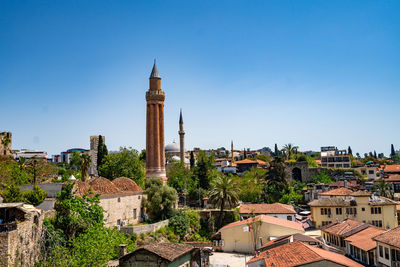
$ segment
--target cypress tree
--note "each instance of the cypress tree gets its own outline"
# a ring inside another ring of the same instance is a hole
[[[97,156],[97,168],[99,168],[102,163],[102,161],[104,158],[108,153],[107,147],[106,146],[103,142],[103,139],[101,135],[99,135],[98,149]]]
[[[374,158],[377,158],[377,154],[375,150],[374,151]]]
[[[348,154],[352,155],[352,150],[350,146],[348,146]]]
[[[393,157],[394,157],[396,153],[395,152],[394,146],[395,145],[391,144],[391,152],[390,156]]]
[[[277,144],[275,143],[274,153],[275,157],[279,156],[279,152]]]
[[[190,153],[190,169],[192,170],[194,166],[195,163],[194,154],[192,150]]]

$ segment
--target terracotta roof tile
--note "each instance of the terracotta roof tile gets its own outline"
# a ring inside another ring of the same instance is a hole
[[[126,192],[143,192],[143,189],[138,186],[132,179],[124,177],[120,177],[115,179],[111,182],[120,190]]]
[[[344,237],[347,237],[353,234],[365,229],[371,225],[364,223],[348,219],[342,221],[333,223],[328,225],[321,228],[322,231],[328,233]]]
[[[374,240],[390,245],[400,248],[400,226],[396,227],[383,233],[373,238],[373,240]]]
[[[75,183],[74,189],[76,190],[76,194],[80,196],[90,192],[93,194],[100,194],[101,196],[105,196],[123,194],[130,194],[144,191],[132,180],[128,178],[123,178],[125,177],[118,178],[113,181],[107,179],[102,177],[92,178],[87,181],[83,182],[78,180]]]
[[[248,159],[244,159],[244,160],[237,161],[234,163],[239,164],[257,164],[257,161],[252,160]]]
[[[164,243],[155,243],[142,246],[138,248],[134,251],[125,255],[123,258],[129,258],[129,256],[141,250],[146,250],[159,256],[160,257],[165,259],[171,262],[178,258],[195,249],[193,246],[185,244],[173,243],[166,242]]]
[[[380,172],[383,168],[383,166],[385,166],[384,172],[386,173],[395,172],[400,172],[400,164],[395,165],[381,165],[379,169]]]
[[[240,207],[240,213],[253,214],[251,213],[258,214],[296,214],[296,212],[293,208],[292,206],[280,203],[276,203],[270,204],[260,203],[262,204],[241,204]]]
[[[335,189],[334,189],[321,193],[319,193],[319,196],[347,196],[353,193],[353,191],[345,187],[340,187]]]
[[[297,234],[289,235],[285,235],[272,240],[268,242],[258,249],[262,251],[268,249],[278,246],[283,245],[282,242],[286,240],[289,240],[292,236],[293,240],[292,242],[297,242],[295,241],[310,243],[308,242],[322,243],[322,241],[316,239],[299,233],[295,233]]]
[[[279,225],[285,227],[294,229],[302,231],[304,231],[304,229],[300,223],[295,222],[286,220],[265,215],[260,215],[255,217],[240,221],[234,222],[224,226],[220,230],[237,226],[242,225],[246,225],[256,221],[260,221],[271,224]]]
[[[385,178],[383,179],[387,182],[393,182],[400,181],[400,174],[392,174],[387,177],[389,178]]]
[[[260,253],[257,257],[252,258],[248,263],[264,260],[266,265],[266,266],[285,267],[300,266],[316,262],[325,261],[325,260],[337,263],[341,265],[355,267],[363,266],[359,264],[343,255],[342,255],[318,248],[306,244],[301,242],[294,242],[292,243],[286,244]]]
[[[346,238],[345,241],[347,241],[351,242],[351,246],[352,245],[361,249],[361,250],[368,251],[376,248],[376,242],[372,239],[380,234],[381,234],[386,231],[385,230],[377,227],[371,226],[354,234]]]

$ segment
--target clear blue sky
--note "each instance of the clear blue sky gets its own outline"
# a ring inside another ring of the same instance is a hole
[[[145,92],[148,88],[148,77],[155,57],[166,94],[165,113],[165,128],[166,144],[177,139],[179,108],[183,109],[187,148],[199,147],[203,148],[228,147],[233,138],[236,148],[248,147],[253,148],[294,143],[304,150],[309,149],[318,150],[320,146],[333,145],[343,149],[350,145],[354,151],[362,153],[374,150],[388,154],[392,143],[400,149],[400,18],[400,1],[268,1],[264,0],[238,1],[231,0],[173,1],[44,1],[0,1],[0,77],[1,105],[0,130],[13,131],[13,148],[43,149],[53,155],[71,147],[89,147],[89,135],[106,135],[106,141],[110,150],[116,150],[120,146],[131,146],[141,150],[145,145]]]

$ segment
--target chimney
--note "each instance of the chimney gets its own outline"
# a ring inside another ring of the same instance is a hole
[[[127,246],[126,244],[122,244],[120,245],[119,246],[119,258],[124,257],[122,256],[126,255],[127,251]]]

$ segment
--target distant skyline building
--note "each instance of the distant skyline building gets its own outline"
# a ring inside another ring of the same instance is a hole
[[[165,153],[164,148],[165,144],[164,137],[164,106],[165,94],[161,89],[161,78],[158,72],[155,60],[149,80],[149,89],[146,93],[147,110],[146,113],[146,178],[157,177],[162,179],[165,184],[167,180],[165,168]]]

